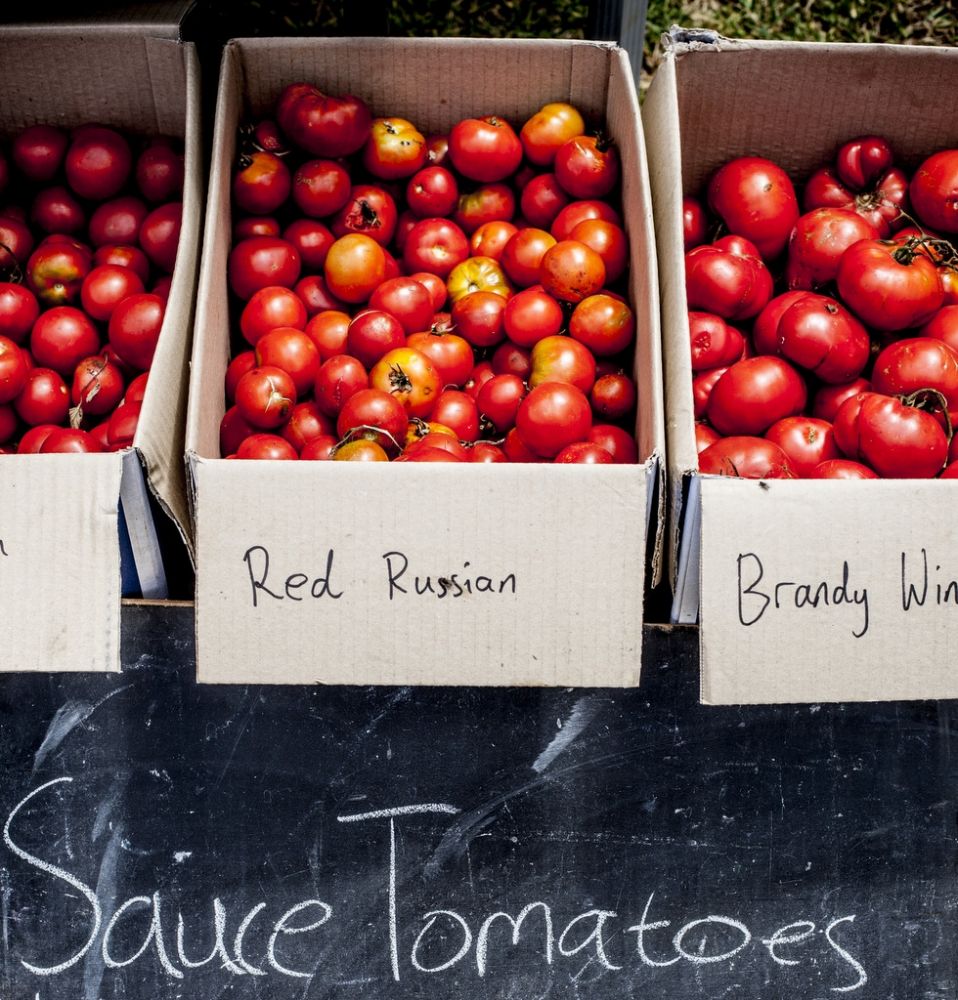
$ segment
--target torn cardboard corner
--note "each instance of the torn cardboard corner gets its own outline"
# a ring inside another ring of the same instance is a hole
[[[639,682],[647,543],[655,550],[660,521],[653,503],[656,472],[664,450],[657,286],[647,172],[635,90],[625,52],[611,45],[577,42],[452,39],[256,39],[231,42],[223,52],[197,316],[187,437],[196,520],[198,677],[203,682],[631,686]],[[224,412],[223,380],[229,356],[230,320],[225,268],[230,245],[230,175],[237,126],[243,117],[268,113],[285,84],[311,80],[331,93],[354,93],[370,103],[373,113],[407,117],[424,131],[445,131],[462,118],[494,112],[519,123],[550,101],[565,100],[605,118],[623,158],[623,203],[633,265],[630,290],[640,333],[635,366],[640,401],[636,429],[641,465],[609,467],[384,465],[230,462],[218,459],[218,427]]]
[[[900,162],[911,168],[932,152],[958,142],[953,122],[926,95],[958,87],[958,50],[931,47],[719,40],[704,45],[673,31],[677,43],[667,51],[646,96],[643,113],[654,202],[662,307],[670,505],[668,532],[675,621],[700,621],[702,700],[712,704],[848,701],[958,697],[953,619],[958,612],[958,534],[940,516],[958,497],[954,484],[940,481],[757,482],[699,475],[695,444],[690,342],[685,291],[682,196],[700,192],[715,169],[734,157],[749,155],[771,158],[800,183],[850,138],[869,133],[887,136]]]

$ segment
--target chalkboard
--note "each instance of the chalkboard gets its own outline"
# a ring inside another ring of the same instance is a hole
[[[636,691],[195,686],[190,608],[127,608],[122,675],[14,675],[0,678],[0,822],[0,996],[7,1000],[293,1000],[297,998],[662,998],[954,1000],[958,989],[958,729],[955,703],[720,709],[697,706],[696,632],[689,629],[646,628],[644,685]]]

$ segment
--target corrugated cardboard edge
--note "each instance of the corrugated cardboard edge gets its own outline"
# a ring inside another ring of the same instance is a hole
[[[145,472],[150,490],[165,513],[170,516],[187,545],[191,544],[192,529],[183,461],[189,373],[188,367],[193,330],[203,193],[203,158],[199,62],[193,43],[157,43],[177,45],[182,55],[186,85],[186,133],[184,137],[185,165],[182,224],[171,288],[161,335],[154,358],[134,445]]]
[[[667,476],[668,509],[665,518],[668,535],[667,546],[670,584],[675,592],[679,562],[679,548],[684,511],[685,478],[698,468],[693,436],[690,442],[688,428],[694,425],[694,407],[690,379],[691,352],[688,339],[675,336],[677,330],[687,329],[682,220],[681,139],[674,125],[678,118],[677,85],[675,64],[676,50],[667,46],[663,60],[656,72],[642,107],[642,119],[647,152],[650,186],[655,207],[653,216],[661,310],[661,334],[664,357],[664,399]]]

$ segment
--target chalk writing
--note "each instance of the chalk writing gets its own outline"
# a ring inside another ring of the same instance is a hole
[[[810,919],[796,919],[760,937],[754,922],[739,915],[713,913],[680,921],[651,918],[655,891],[648,893],[639,923],[626,924],[620,909],[628,902],[621,897],[615,910],[565,899],[520,901],[513,912],[501,909],[479,914],[452,908],[441,898],[418,914],[400,890],[422,880],[400,870],[397,824],[435,824],[458,817],[458,807],[447,803],[417,803],[337,815],[337,822],[356,831],[350,836],[375,844],[384,823],[388,832],[384,887],[385,915],[384,956],[388,953],[391,978],[452,975],[458,983],[469,968],[478,981],[506,972],[519,955],[528,964],[531,950],[553,972],[564,961],[586,959],[605,973],[634,975],[645,968],[729,966],[748,950],[771,961],[771,969],[805,964],[818,969],[822,951],[832,957],[836,978],[826,988],[837,993],[855,993],[869,981],[864,967],[855,954],[854,935],[849,933],[857,918],[850,914],[823,918],[824,930]],[[41,839],[44,829],[26,829],[25,808],[39,798],[66,791],[75,781],[66,775],[36,787],[11,810],[3,827],[3,843],[14,856],[46,880],[66,886],[86,925],[83,945],[65,959],[54,928],[37,940],[45,956],[18,957],[22,966],[36,976],[51,977],[67,972],[98,945],[105,969],[118,970],[153,961],[171,981],[182,981],[201,967],[227,977],[270,976],[313,980],[320,972],[326,934],[349,916],[315,895],[290,904],[264,899],[237,912],[218,895],[212,899],[212,948],[204,958],[191,953],[191,941],[210,938],[180,911],[175,914],[159,890],[122,899],[112,893],[103,898],[75,874],[20,846]],[[569,961],[568,974],[574,979],[582,970]],[[368,978],[356,978],[358,970],[351,965],[352,981],[371,982]],[[42,895],[47,899],[53,887],[43,884]],[[148,915],[148,926],[132,935]],[[246,956],[261,956],[257,965]]]

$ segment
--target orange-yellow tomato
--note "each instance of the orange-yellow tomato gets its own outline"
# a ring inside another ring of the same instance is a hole
[[[545,105],[523,125],[520,135],[520,139],[527,159],[536,165],[545,166],[552,163],[559,148],[569,140],[584,133],[585,125],[583,118],[576,108],[569,104],[560,102],[554,102]]]
[[[387,352],[373,367],[370,373],[370,386],[390,394],[402,405],[409,417],[424,419],[430,415],[442,386],[440,375],[429,358],[413,348],[401,347]]]
[[[478,256],[466,259],[454,268],[447,279],[447,288],[450,300],[454,303],[465,296],[477,291],[491,292],[507,299],[511,296],[512,290],[503,270],[497,261],[491,258]]]

